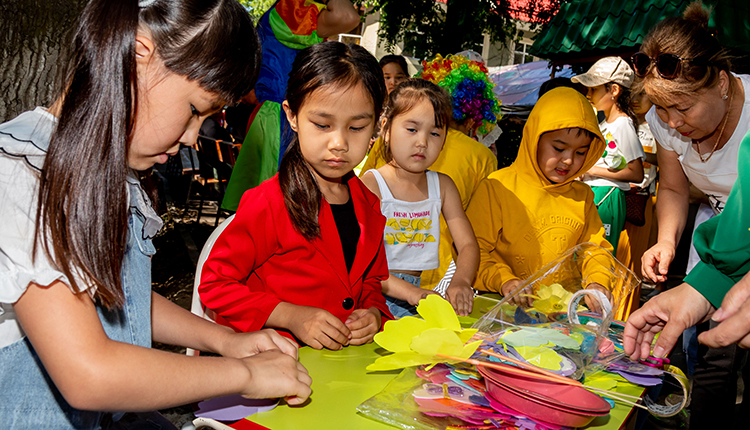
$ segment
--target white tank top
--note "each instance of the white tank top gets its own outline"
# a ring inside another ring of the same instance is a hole
[[[377,170],[368,170],[373,174],[377,181],[381,196],[381,212],[387,218],[384,234],[384,242],[389,270],[402,271],[420,271],[436,269],[439,265],[440,217],[442,203],[440,196],[439,176],[435,171],[426,171],[428,183],[428,199],[417,202],[408,202],[395,199],[382,175]]]

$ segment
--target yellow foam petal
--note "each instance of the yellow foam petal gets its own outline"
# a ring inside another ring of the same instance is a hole
[[[458,333],[459,338],[462,343],[464,343],[468,342],[471,338],[478,330],[479,329],[464,329],[459,332]]]
[[[525,347],[515,347],[516,351],[529,363],[545,369],[557,371],[561,369],[562,357],[552,350],[544,347]]]
[[[374,337],[374,341],[379,345],[385,349],[392,352],[400,352],[411,351],[410,346],[413,338],[423,332],[428,326],[424,320],[414,317],[404,317],[398,320],[386,321],[383,332],[377,333]]]
[[[380,371],[400,369],[413,366],[428,364],[434,361],[432,357],[421,355],[413,351],[406,352],[400,352],[378,358],[375,362],[365,367],[369,371]]]
[[[463,348],[463,344],[456,333],[451,330],[443,328],[429,328],[413,339],[411,345],[412,350],[420,354],[432,357],[438,354],[455,355],[461,352]]]
[[[417,307],[417,311],[424,319],[427,323],[427,327],[433,327],[444,328],[455,331],[460,331],[461,327],[455,312],[449,302],[438,295],[433,294],[420,301]]]
[[[613,374],[606,372],[598,372],[594,374],[587,376],[584,381],[585,385],[606,390],[611,390],[615,389],[618,385],[618,381],[615,374]]]

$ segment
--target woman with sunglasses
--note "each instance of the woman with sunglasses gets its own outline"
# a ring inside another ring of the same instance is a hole
[[[707,195],[714,215],[722,211],[737,177],[738,153],[741,141],[750,127],[750,76],[731,74],[730,57],[707,27],[709,14],[700,2],[693,2],[686,10],[682,18],[668,18],[656,25],[645,39],[639,53],[632,58],[635,74],[642,78],[635,91],[644,88],[654,105],[646,117],[656,142],[660,179],[657,204],[658,242],[642,256],[642,275],[655,283],[665,281],[687,218],[690,182]],[[628,327],[638,346],[650,341],[659,330],[664,329],[654,350],[654,355],[663,356],[668,353],[683,330],[706,319],[711,306],[720,307],[723,295],[716,290],[717,279],[706,279],[703,263],[694,269],[689,265],[685,283],[656,297],[629,318]],[[724,427],[721,420],[732,420],[736,391],[736,375],[745,353],[736,351],[735,347],[712,349],[701,347],[698,351],[698,361],[694,375],[694,390],[692,398],[691,428]]]

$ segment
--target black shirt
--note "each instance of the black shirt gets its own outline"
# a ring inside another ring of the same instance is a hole
[[[351,196],[345,204],[330,204],[333,215],[340,239],[347,268],[347,271],[350,271],[356,254],[356,250],[361,231],[357,220]]]

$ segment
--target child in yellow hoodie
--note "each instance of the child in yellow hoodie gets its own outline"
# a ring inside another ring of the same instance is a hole
[[[526,279],[570,248],[580,243],[591,242],[611,252],[613,248],[606,240],[603,226],[594,203],[594,195],[590,187],[576,179],[591,168],[603,153],[605,146],[595,115],[588,100],[575,89],[561,87],[549,91],[540,98],[531,113],[525,126],[517,158],[511,166],[494,172],[478,186],[466,211],[473,228],[480,248],[480,264],[474,287],[479,290],[497,292],[505,296],[513,291]]]

